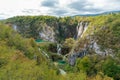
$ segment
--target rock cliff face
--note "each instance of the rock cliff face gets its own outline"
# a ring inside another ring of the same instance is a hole
[[[55,38],[56,36],[55,30],[53,29],[54,28],[47,25],[43,25],[43,27],[37,29],[37,30],[31,32],[37,33],[35,35],[35,36],[34,35],[30,37],[35,37],[36,37],[47,41],[56,42]],[[28,32],[30,32],[30,27],[29,26],[25,26],[21,28],[21,26],[16,26],[18,25],[14,24],[12,26],[13,29],[21,34],[26,37],[29,37],[26,35],[32,34]],[[32,29],[31,28],[31,30],[32,30]]]
[[[57,25],[50,27],[52,26],[46,25],[48,24],[44,25],[38,27],[40,28],[32,29],[29,25],[27,26],[23,25],[25,26],[20,26],[16,24],[15,24],[11,26],[13,27],[13,29],[18,32],[25,37],[29,37],[27,38],[32,37],[36,39],[42,39],[47,41],[56,42],[60,41],[61,40],[66,40],[64,39],[72,37],[73,38],[76,32],[76,30],[74,26],[73,25],[74,29],[68,28],[66,27],[68,26],[62,26],[64,25],[58,26]]]
[[[73,19],[69,17],[70,18],[59,18],[47,16],[37,16],[33,17],[27,16],[21,16],[17,17],[11,18],[6,21],[6,23],[12,25],[12,26],[14,30],[19,32],[22,36],[29,38],[31,37],[37,39],[43,39],[49,41],[56,42],[61,41],[59,42],[66,40],[64,39],[68,38],[72,37],[73,38],[76,33],[76,22],[74,21],[75,22],[69,21]],[[65,21],[64,23],[64,19],[67,19],[69,20],[65,20]]]
[[[39,33],[39,36],[41,39],[53,42],[55,42],[55,33],[53,29],[49,26],[46,26],[42,27],[42,28]]]

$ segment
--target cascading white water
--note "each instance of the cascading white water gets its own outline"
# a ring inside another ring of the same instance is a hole
[[[17,26],[15,25],[13,25],[13,28],[16,32],[17,30]]]
[[[57,44],[57,54],[60,55],[61,53],[61,44]]]
[[[78,24],[76,28],[77,28],[77,39],[83,36],[83,32],[84,34],[88,27],[88,22],[83,22],[83,21],[79,23]]]
[[[81,23],[78,23],[77,30],[77,38],[80,37],[83,32],[84,27],[83,26],[83,22],[79,22]]]
[[[59,70],[62,75],[66,75],[66,73],[63,69],[59,69]]]
[[[88,27],[88,22],[85,22],[84,28],[83,32],[81,36],[81,38],[86,31]]]

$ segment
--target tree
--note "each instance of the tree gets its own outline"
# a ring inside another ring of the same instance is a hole
[[[69,38],[65,40],[64,45],[65,46],[71,49],[72,49],[73,45],[74,47],[75,41],[73,38]]]

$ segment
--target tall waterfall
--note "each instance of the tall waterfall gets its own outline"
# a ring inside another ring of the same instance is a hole
[[[82,21],[79,23],[78,24],[76,28],[77,32],[77,39],[83,36],[83,34],[86,30],[88,26],[88,22],[84,22]]]
[[[81,36],[81,38],[86,31],[88,27],[88,22],[85,22],[84,28],[83,32]]]
[[[88,48],[86,46],[82,51],[78,52],[80,51],[75,51],[75,47],[73,47],[73,50],[72,48],[71,53],[68,57],[68,61],[70,65],[75,65],[76,59],[76,58],[81,57],[85,57],[83,56],[87,55]],[[85,21],[80,21],[82,22],[79,22],[76,28],[77,33],[76,38],[76,39],[81,38],[86,31],[88,27],[89,22]],[[77,40],[76,43],[77,45]]]

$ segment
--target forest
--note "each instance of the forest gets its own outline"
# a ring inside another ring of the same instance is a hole
[[[120,80],[120,13],[114,13],[112,14],[105,14],[94,16],[69,16],[65,17],[45,16],[18,16],[10,18],[3,20],[0,21],[0,80]]]

